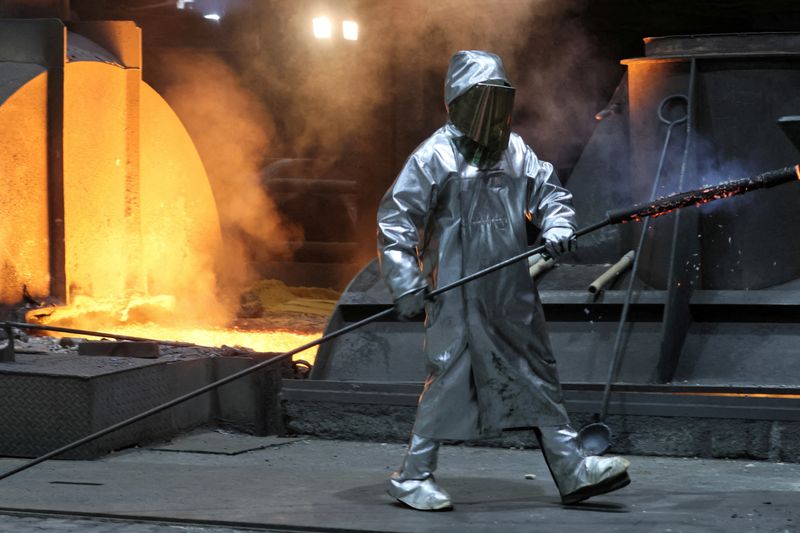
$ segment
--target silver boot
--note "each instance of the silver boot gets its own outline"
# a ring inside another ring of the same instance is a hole
[[[536,432],[546,461],[561,495],[562,503],[573,504],[592,497],[619,489],[629,484],[630,480],[627,472],[630,462],[621,457],[585,456],[580,448],[577,433],[568,425],[537,428]]]
[[[417,510],[440,510],[452,508],[450,495],[436,484],[433,474],[437,465],[439,442],[432,439],[413,434],[400,471],[391,474],[388,493],[401,502]]]

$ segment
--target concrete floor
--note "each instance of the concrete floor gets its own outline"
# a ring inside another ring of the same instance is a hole
[[[454,496],[454,512],[422,513],[405,508],[385,494],[385,478],[401,459],[405,447],[394,444],[257,437],[209,431],[178,438],[172,443],[122,451],[94,461],[51,461],[0,482],[0,511],[33,510],[60,513],[94,513],[135,522],[137,518],[178,520],[215,527],[274,529],[297,531],[403,531],[414,532],[561,531],[698,532],[721,531],[795,532],[800,524],[800,465],[749,461],[683,459],[639,456],[631,457],[631,486],[573,507],[563,507],[539,452],[530,450],[445,446],[441,452],[438,479]],[[21,463],[19,459],[1,459],[0,468],[4,471]],[[47,531],[45,522],[38,531]]]

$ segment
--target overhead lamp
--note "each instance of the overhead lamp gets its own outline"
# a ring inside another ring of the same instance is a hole
[[[204,18],[209,20],[218,21],[222,18],[221,17],[219,14],[215,13],[212,13],[204,15]]]
[[[344,39],[354,41],[358,40],[359,27],[357,22],[348,20],[342,21],[342,34]]]
[[[330,19],[326,16],[323,16],[312,19],[314,37],[318,39],[327,39],[331,38],[332,34],[332,27]]]

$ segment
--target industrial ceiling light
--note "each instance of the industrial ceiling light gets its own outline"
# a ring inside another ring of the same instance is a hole
[[[331,38],[332,34],[332,27],[330,19],[326,16],[322,16],[313,19],[313,31],[315,38],[320,39],[327,39]]]
[[[359,31],[358,22],[346,20],[342,22],[342,32],[344,40],[349,40],[353,41],[358,40],[358,33]]]
[[[204,18],[209,20],[218,21],[222,18],[221,17],[220,15],[216,13],[211,13],[204,15]]]

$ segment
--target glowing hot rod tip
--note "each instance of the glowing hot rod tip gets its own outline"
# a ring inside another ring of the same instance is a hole
[[[795,166],[795,171],[797,175],[799,180],[800,180],[800,164],[796,165]]]

